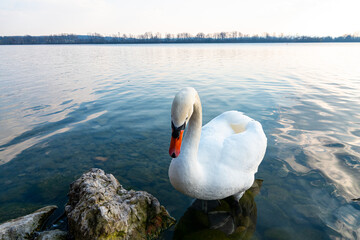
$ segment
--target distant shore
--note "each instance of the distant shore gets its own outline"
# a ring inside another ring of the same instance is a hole
[[[136,36],[129,34],[107,36],[103,36],[97,33],[88,35],[62,34],[58,35],[36,36],[32,36],[28,35],[24,36],[0,36],[0,45],[26,45],[49,44],[144,44],[191,43],[315,43],[338,42],[360,42],[360,36],[350,35],[346,35],[335,37],[293,36],[272,36],[267,34],[250,36],[237,33],[233,33],[221,32],[223,33],[207,34],[200,33],[195,36],[185,33],[175,35],[171,34],[167,34],[164,38],[161,34],[144,33],[146,34]]]

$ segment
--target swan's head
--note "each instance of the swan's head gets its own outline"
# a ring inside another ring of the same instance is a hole
[[[171,115],[171,120],[172,134],[170,146],[169,151],[170,156],[173,158],[179,157],[181,146],[184,130],[193,112],[193,108],[195,100],[196,94],[196,89],[188,87],[183,89],[177,93],[174,99],[172,104]]]

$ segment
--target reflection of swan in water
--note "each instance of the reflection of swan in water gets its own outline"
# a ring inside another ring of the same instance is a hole
[[[219,240],[226,239],[250,239],[255,231],[257,218],[257,210],[254,198],[259,192],[262,184],[262,180],[257,179],[249,190],[248,188],[238,204],[232,196],[219,201],[213,200],[206,201],[197,199],[187,210],[181,218],[175,228],[173,240],[184,239],[208,240],[215,239]],[[204,204],[205,204],[208,212],[203,212]]]

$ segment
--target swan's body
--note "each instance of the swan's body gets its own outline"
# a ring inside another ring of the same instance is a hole
[[[248,117],[237,111],[228,111],[218,116],[201,128],[202,124],[202,113],[200,99],[195,89],[191,88],[185,88],[176,95],[173,102],[172,110],[173,137],[169,152],[173,157],[169,169],[169,175],[170,181],[174,188],[187,195],[198,199],[209,200],[222,199],[232,195],[239,199],[246,190],[251,187],[254,181],[254,176],[264,156],[267,144],[267,140],[260,123]],[[182,133],[186,125],[188,125],[186,133],[181,147]],[[175,134],[176,130],[180,132],[180,136]]]

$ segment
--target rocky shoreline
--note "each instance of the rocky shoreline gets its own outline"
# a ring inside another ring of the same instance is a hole
[[[31,214],[8,221],[0,225],[0,240],[29,239],[41,240],[50,239],[60,240],[71,239],[79,240],[86,239],[157,239],[163,231],[175,224],[175,219],[171,217],[164,207],[160,205],[159,201],[152,195],[144,191],[125,190],[112,174],[107,174],[101,169],[93,168],[70,185],[69,198],[68,202],[65,207],[65,211],[68,224],[68,231],[63,231],[58,229],[39,232],[49,217],[55,210],[58,206],[48,206],[40,209]]]

